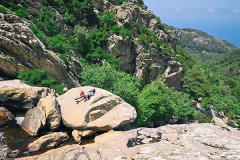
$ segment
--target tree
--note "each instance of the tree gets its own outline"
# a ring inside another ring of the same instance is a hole
[[[87,85],[96,87],[104,89],[109,91],[119,96],[125,100],[128,103],[136,107],[137,96],[139,93],[138,85],[134,81],[134,77],[131,76],[123,72],[119,72],[107,65],[100,66],[96,65],[98,66],[86,66],[85,70],[84,71],[80,76],[82,80],[81,79],[81,84],[83,85]]]

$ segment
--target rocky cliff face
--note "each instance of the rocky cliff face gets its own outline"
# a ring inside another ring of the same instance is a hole
[[[58,82],[67,84],[69,88],[79,85],[78,81],[74,75],[70,72],[68,72],[66,67],[63,61],[57,57],[54,53],[46,49],[44,45],[32,32],[28,27],[29,23],[18,17],[14,15],[8,14],[4,14],[0,13],[0,64],[1,62],[0,70],[1,76],[16,78],[20,72],[25,72],[37,68],[43,69]]]
[[[131,2],[126,2],[119,6],[115,4],[118,2],[114,0],[93,0],[95,7],[95,12],[100,15],[103,11],[108,10],[114,15],[114,18],[118,26],[130,30],[134,37],[122,37],[110,32],[110,37],[104,48],[106,52],[110,53],[119,60],[119,70],[136,75],[136,79],[143,78],[145,83],[148,83],[155,79],[157,79],[158,75],[163,75],[169,67],[169,61],[174,61],[174,56],[170,53],[163,51],[158,51],[156,45],[152,44],[148,45],[139,42],[138,38],[138,28],[136,28],[136,24],[146,27],[156,34],[162,43],[171,48],[171,49],[174,54],[176,47],[176,39],[172,34],[164,32],[158,25],[159,23],[156,16],[149,9],[148,11],[143,9]],[[31,22],[9,14],[1,14],[1,38],[2,40],[0,44],[1,48],[0,60],[3,65],[0,68],[0,73],[6,77],[16,77],[20,72],[24,72],[36,68],[43,69],[57,81],[62,82],[67,84],[69,88],[79,85],[78,81],[75,77],[79,75],[82,70],[82,66],[79,62],[80,57],[73,55],[70,61],[71,72],[68,72],[63,62],[52,52],[46,49],[44,45],[32,32],[28,27]],[[62,34],[67,37],[72,34],[73,28],[67,25],[64,21],[63,15],[59,14],[58,10],[50,6],[49,7],[50,10],[56,13],[56,21]],[[23,2],[18,2],[27,9],[30,14],[35,17],[41,13],[41,2],[28,0]],[[166,76],[164,77],[169,87],[174,87],[177,89],[181,89],[181,79],[183,78],[183,74],[178,74],[177,78],[173,81]],[[142,1],[136,1],[137,4],[144,5]],[[7,1],[2,1],[3,4],[8,3]]]
[[[128,37],[124,38],[113,34],[108,40],[107,46],[105,47],[107,52],[111,53],[114,57],[118,58],[120,65],[119,70],[122,71],[136,74],[136,78],[143,78],[145,83],[149,83],[153,80],[157,79],[158,75],[163,75],[165,72],[164,81],[170,87],[174,87],[179,90],[181,89],[181,80],[183,77],[183,73],[180,65],[176,65],[174,69],[168,64],[172,63],[169,61],[174,61],[174,57],[173,55],[163,51],[159,52],[154,44],[147,46],[139,42],[138,39]],[[173,52],[175,52],[176,46],[176,38],[170,33],[166,33],[158,27],[158,23],[157,18],[150,10],[147,11],[137,6],[132,3],[124,3],[120,6],[114,5],[117,1],[111,1],[95,0],[95,6],[99,13],[100,12],[105,10],[109,10],[113,14],[118,26],[125,28],[129,30],[133,33],[134,37],[138,37],[136,25],[142,26],[146,27],[155,33],[162,43],[164,43],[171,48]],[[171,71],[171,76],[168,75]]]

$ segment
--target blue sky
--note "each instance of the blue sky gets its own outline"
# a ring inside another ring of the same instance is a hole
[[[208,33],[209,34],[220,38],[228,41],[234,44],[240,48],[240,0],[202,0],[198,1],[194,0],[144,0],[145,4],[147,5],[149,10],[152,10],[155,14],[161,18],[162,22],[167,24],[172,25],[178,28],[189,28],[198,29]]]

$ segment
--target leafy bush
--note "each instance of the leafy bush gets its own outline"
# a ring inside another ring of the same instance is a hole
[[[99,18],[99,24],[100,28],[106,31],[110,31],[115,24],[113,15],[107,10],[106,11],[105,10]]]
[[[48,75],[47,75],[45,70],[38,69],[34,69],[27,72],[23,72],[19,74],[18,78],[22,81],[25,81],[25,83],[31,86],[45,87],[49,87],[50,88],[55,89],[58,94],[64,94],[63,89],[65,86],[65,84],[58,84],[54,81],[55,80]]]
[[[196,119],[198,123],[212,123],[211,119],[209,118],[204,114],[200,112],[197,112],[195,115],[195,121]]]
[[[87,54],[92,52],[93,50],[93,45],[90,38],[89,34],[86,29],[85,27],[82,27],[78,25],[77,24],[74,28],[74,32],[73,30],[74,35],[73,36],[69,36],[68,38],[70,42],[70,44],[74,47],[72,47],[74,51],[80,54],[85,57]]]
[[[48,40],[47,42],[48,38],[44,32],[38,30],[35,25],[31,24],[30,23],[29,27],[32,31],[44,44],[44,45],[48,47]]]
[[[142,126],[149,126],[153,122],[154,126],[158,126],[162,125],[166,123],[170,123],[173,118],[173,116],[178,116],[179,123],[184,122],[191,120],[193,120],[194,116],[194,109],[191,107],[190,102],[186,96],[185,95],[168,88],[166,85],[158,81],[156,81],[144,87],[141,93],[139,94],[138,99],[138,105],[137,109],[138,117],[136,123],[137,125]]]
[[[7,13],[9,11],[7,9],[2,6],[0,6],[0,13]]]
[[[81,23],[81,25],[90,26],[92,26],[98,23],[98,19],[97,16],[94,11],[94,5],[92,1],[92,0],[50,0],[42,0],[42,3],[47,6],[52,6],[58,10],[61,14],[62,15],[64,15],[64,19],[68,25],[74,26],[75,22],[77,21]]]
[[[135,23],[135,26],[137,30],[138,34],[138,38],[140,41],[140,42],[144,44],[145,44],[148,48],[150,43],[155,43],[155,44],[160,52],[161,52],[161,48],[160,48],[162,44],[160,40],[154,32],[146,27],[147,26],[141,26],[137,23]]]
[[[106,42],[107,42],[107,38],[109,37],[109,34],[105,31],[104,30],[95,28],[96,29],[94,29],[91,31],[89,36],[90,36],[91,41],[95,48],[99,46],[102,47],[103,47]]]
[[[109,53],[104,52],[102,48],[101,47],[97,47],[94,51],[93,53],[90,53],[86,55],[87,60],[91,61],[93,63],[99,63],[103,60],[105,60],[109,63],[110,63],[113,68],[117,69],[119,64],[118,60],[115,58]]]
[[[119,35],[124,38],[129,37],[133,37],[132,33],[127,29],[122,28],[116,25],[115,24],[112,28],[113,31],[118,35]]]
[[[157,25],[160,30],[164,30],[162,31],[166,34],[168,34],[168,33],[167,29],[165,25],[161,23],[161,21],[160,17],[158,17],[156,18],[157,22]]]
[[[48,37],[48,44],[51,49],[56,52],[62,53],[63,54],[67,53],[71,51],[72,47],[68,42],[68,41],[65,37],[60,34],[55,35],[57,36],[52,37]]]
[[[47,36],[53,36],[57,35],[59,31],[59,27],[56,23],[55,20],[56,22],[56,13],[49,10],[48,9],[47,7],[43,6],[41,9],[41,13],[39,17],[39,20],[35,19],[34,22],[36,26],[39,30],[44,32]]]
[[[67,24],[71,26],[74,26],[75,22],[76,24],[76,19],[73,15],[73,14],[66,12],[64,15],[64,19]]]
[[[102,65],[104,66],[87,66],[84,71],[80,76],[82,80],[81,83],[83,85],[87,85],[96,87],[104,89],[109,91],[119,96],[124,99],[127,103],[129,103],[134,106],[136,106],[137,98],[138,93],[139,95],[139,82],[135,83],[134,81],[134,77],[131,76],[123,72],[119,72],[107,65]]]
[[[13,11],[15,11],[16,15],[20,17],[28,18],[29,14],[26,8],[23,7],[19,5],[14,3],[15,2],[9,2],[8,5],[9,5],[9,9]]]
[[[70,66],[70,64],[69,60],[70,56],[68,57],[67,58],[65,54],[61,54],[60,53],[59,58],[62,59],[67,67],[68,72],[70,69],[69,64]]]

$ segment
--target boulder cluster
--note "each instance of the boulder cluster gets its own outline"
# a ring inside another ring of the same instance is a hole
[[[44,135],[39,138],[35,141],[28,145],[27,151],[34,152],[40,150],[54,147],[62,143],[67,140],[72,136],[77,143],[81,143],[82,137],[88,137],[99,131],[106,131],[118,128],[133,122],[136,118],[136,109],[119,97],[109,92],[99,88],[94,88],[89,86],[70,89],[64,94],[57,97],[53,90],[43,87],[32,87],[25,84],[19,80],[10,80],[6,81],[0,81],[0,104],[5,107],[0,107],[0,121],[2,125],[8,121],[14,120],[14,115],[9,110],[19,109],[26,110],[25,117],[20,126],[31,136],[38,136],[44,130],[52,133]],[[78,102],[74,99],[79,97],[79,93],[82,91],[87,95],[90,89],[95,89],[95,95],[88,99]],[[72,131],[72,135],[62,132],[62,128],[68,128],[69,131]]]

